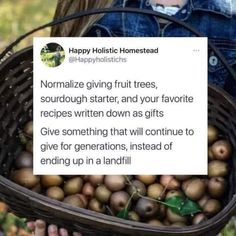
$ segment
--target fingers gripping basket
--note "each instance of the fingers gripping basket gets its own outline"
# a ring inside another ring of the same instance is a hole
[[[209,86],[209,122],[218,127],[221,131],[227,135],[233,146],[234,154],[231,165],[232,171],[230,172],[229,181],[230,185],[228,193],[225,197],[223,210],[214,217],[202,224],[195,226],[190,226],[183,228],[156,227],[140,223],[133,222],[79,208],[74,208],[61,202],[55,201],[26,189],[14,183],[7,179],[14,160],[21,150],[21,146],[18,135],[19,131],[28,120],[32,119],[33,99],[33,49],[30,47],[12,55],[1,63],[0,68],[0,171],[0,198],[10,205],[15,212],[24,217],[35,219],[43,219],[50,223],[57,224],[76,231],[81,231],[88,235],[104,236],[113,235],[132,235],[136,236],[173,235],[180,235],[193,236],[204,235],[215,236],[235,212],[236,206],[236,106],[234,101],[226,95],[223,91],[212,86]],[[128,8],[116,9],[105,9],[82,12],[50,23],[28,33],[17,40],[6,49],[0,57],[1,60],[6,54],[10,50],[20,41],[29,34],[45,27],[54,25],[83,16],[97,13],[116,12],[133,12],[152,15],[179,23],[176,19],[151,11]],[[209,46],[216,50],[216,54],[220,57],[234,79],[235,74],[211,42]],[[182,22],[183,27],[187,28],[199,36],[202,36],[189,26]]]

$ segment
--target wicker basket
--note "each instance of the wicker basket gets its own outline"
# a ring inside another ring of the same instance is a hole
[[[74,208],[64,203],[53,200],[41,195],[28,190],[14,183],[7,179],[15,157],[21,152],[22,146],[19,141],[18,132],[28,120],[32,119],[33,99],[33,91],[32,87],[33,81],[33,49],[30,47],[12,55],[3,62],[0,66],[0,133],[0,198],[10,205],[11,209],[21,216],[34,219],[43,219],[50,223],[57,224],[76,231],[81,231],[88,235],[104,236],[113,235],[118,235],[151,236],[158,235],[162,236],[175,235],[197,236],[202,235],[215,236],[236,211],[236,152],[234,152],[234,156],[230,163],[232,168],[229,178],[230,187],[228,193],[225,197],[223,202],[224,206],[223,210],[218,214],[204,223],[199,225],[182,228],[157,227],[125,220],[110,216],[101,214],[84,209]],[[209,86],[209,122],[217,127],[227,135],[236,151],[236,106],[234,101],[226,95],[223,91],[212,86]],[[18,40],[8,47],[5,53],[21,40]],[[49,27],[55,23],[46,24]],[[159,13],[153,14],[162,17]],[[69,18],[72,19],[76,18],[76,16]],[[135,12],[139,11],[135,8]]]

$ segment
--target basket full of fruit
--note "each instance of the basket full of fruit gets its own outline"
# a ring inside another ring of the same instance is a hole
[[[232,215],[236,213],[236,103],[224,91],[213,86],[208,86],[208,117],[209,121],[208,132],[208,176],[191,176],[157,175],[130,175],[126,176],[120,175],[89,175],[67,176],[52,175],[48,176],[37,176],[33,175],[33,66],[33,50],[30,46],[4,59],[0,66],[0,153],[0,196],[11,208],[18,215],[33,219],[39,219],[68,228],[72,231],[81,231],[86,235],[106,236],[113,235],[155,236],[178,235],[197,236],[204,235],[215,236],[223,227]],[[65,18],[68,20],[97,11],[92,11]],[[145,11],[146,13],[165,18],[162,14]],[[64,22],[66,20],[60,20],[46,26]],[[10,46],[11,49],[22,38]],[[132,9],[128,11],[138,12],[140,10]]]

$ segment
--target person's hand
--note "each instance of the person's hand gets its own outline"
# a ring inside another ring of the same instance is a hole
[[[32,235],[37,236],[46,236],[48,233],[48,236],[69,236],[69,234],[67,230],[63,228],[57,229],[59,228],[55,225],[49,225],[47,229],[46,223],[42,220],[37,220],[34,222],[29,222],[28,225],[29,229],[30,229],[35,233]],[[73,232],[73,236],[82,236],[82,234],[80,233],[75,232],[74,234]]]

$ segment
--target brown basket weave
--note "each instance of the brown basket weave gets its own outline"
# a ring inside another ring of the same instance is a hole
[[[50,223],[57,224],[75,231],[81,231],[86,235],[102,236],[117,235],[150,236],[158,235],[163,236],[175,235],[176,236],[198,236],[202,235],[215,236],[236,211],[236,109],[236,105],[234,101],[226,95],[223,91],[212,86],[209,86],[208,105],[209,103],[209,123],[218,127],[222,132],[226,134],[233,146],[234,152],[230,165],[232,169],[228,180],[230,184],[228,192],[225,196],[223,203],[224,207],[221,212],[204,223],[194,226],[190,226],[182,228],[158,227],[140,223],[133,222],[79,208],[74,208],[66,204],[48,198],[42,195],[33,192],[14,183],[7,179],[16,156],[21,152],[22,146],[19,141],[19,131],[27,121],[33,119],[32,115],[33,103],[33,78],[33,48],[29,47],[11,56],[0,65],[0,168],[0,198],[10,205],[11,209],[21,216],[34,219],[43,219]]]

